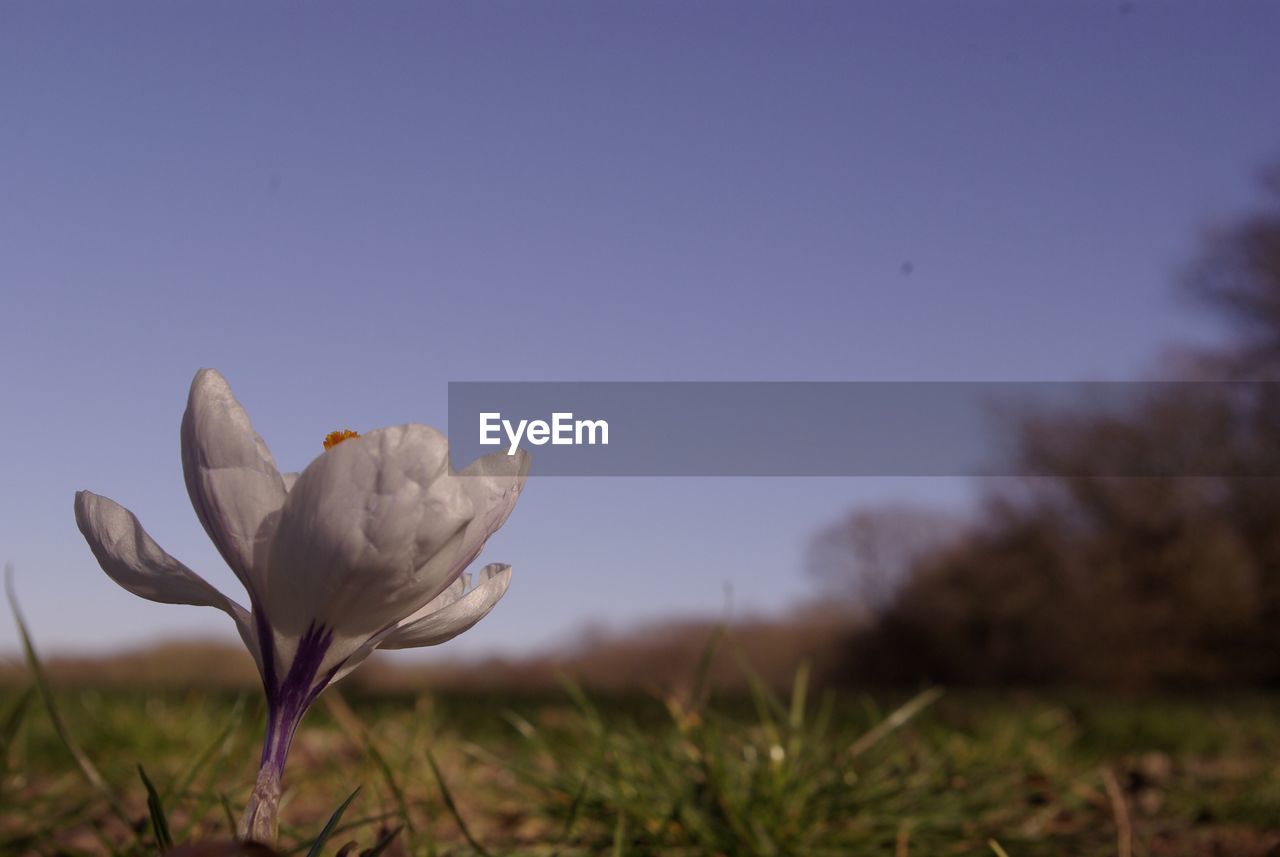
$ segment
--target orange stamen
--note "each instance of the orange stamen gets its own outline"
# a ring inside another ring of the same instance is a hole
[[[324,439],[323,443],[325,451],[330,449],[346,440],[361,436],[356,432],[348,429],[343,430],[330,432]]]

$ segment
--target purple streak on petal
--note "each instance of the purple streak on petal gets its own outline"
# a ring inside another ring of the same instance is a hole
[[[346,662],[345,658],[344,661],[336,665],[326,672],[324,676],[318,681],[314,685],[307,698],[305,707],[309,707],[324,689],[326,689],[333,680],[333,677]]]
[[[317,694],[313,689],[318,670],[331,643],[334,632],[312,623],[301,637],[289,671],[274,693],[268,692],[269,714],[267,732],[263,747],[262,766],[272,765],[278,773],[282,773],[296,726]]]
[[[275,699],[278,693],[274,659],[274,636],[264,610],[256,594],[250,591],[249,596],[251,610],[257,633],[261,663],[262,677],[264,689],[269,702]]]

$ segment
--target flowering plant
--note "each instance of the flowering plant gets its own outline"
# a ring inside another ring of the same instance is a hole
[[[375,650],[438,645],[467,630],[487,614],[509,588],[511,566],[491,563],[481,570],[475,583],[465,572],[486,541],[506,521],[526,480],[528,456],[502,453],[484,457],[457,473],[450,467],[446,437],[429,426],[409,424],[364,433],[334,432],[325,439],[325,451],[300,474],[282,474],[224,378],[216,370],[202,369],[195,375],[181,427],[182,462],[188,492],[198,517],[219,552],[247,590],[247,609],[164,551],[125,507],[86,490],[76,493],[75,516],[80,529],[106,574],[130,592],[156,602],[213,606],[229,614],[257,664],[268,701],[268,717],[258,778],[238,831],[241,838],[270,843],[275,839],[282,776],[292,737],[304,713],[324,688],[352,670]]]

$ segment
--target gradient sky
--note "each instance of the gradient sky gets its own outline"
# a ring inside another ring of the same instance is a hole
[[[115,587],[98,568],[72,521],[72,493],[86,487],[128,505],[162,546],[221,586],[236,588],[189,508],[180,468],[177,431],[193,372],[211,365],[225,374],[284,469],[302,469],[332,428],[444,421],[448,380],[1126,379],[1141,376],[1166,344],[1215,333],[1171,288],[1206,232],[1257,204],[1259,170],[1279,157],[1280,5],[1191,2],[813,3],[74,3],[41,1],[0,5],[0,281],[5,309],[0,336],[0,560],[12,560],[27,617],[46,652],[133,645],[168,635],[234,635],[219,612],[147,603]],[[514,564],[514,586],[492,617],[448,647],[451,652],[520,651],[566,639],[586,625],[615,628],[675,612],[719,612],[730,584],[736,611],[781,610],[811,595],[802,550],[812,531],[858,504],[905,499],[962,504],[975,486],[953,479],[535,479],[484,558]],[[15,650],[13,622],[0,613],[0,652]]]

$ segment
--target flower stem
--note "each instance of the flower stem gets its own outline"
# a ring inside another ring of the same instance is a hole
[[[329,682],[336,670],[336,665],[317,684],[317,673],[332,639],[332,632],[312,624],[300,638],[289,670],[278,686],[263,673],[268,700],[268,717],[257,781],[237,830],[239,839],[274,845],[278,830],[278,813],[285,764],[295,732],[303,716],[315,698]]]
[[[278,827],[278,810],[282,789],[283,772],[294,733],[303,712],[291,706],[272,710],[269,715],[258,778],[237,830],[238,838],[272,845],[276,842]]]
[[[274,844],[277,835],[278,825],[277,815],[281,790],[280,773],[265,764],[260,770],[256,784],[238,827],[237,836],[242,840],[259,842],[265,844]]]

